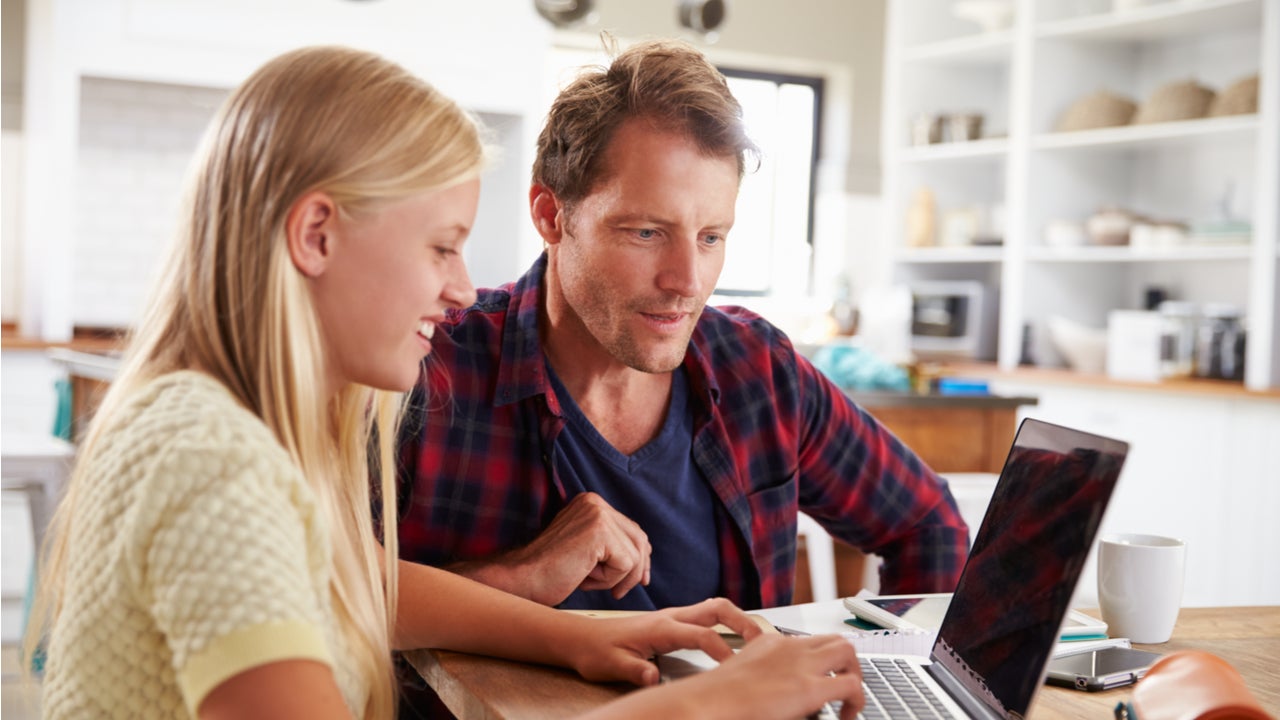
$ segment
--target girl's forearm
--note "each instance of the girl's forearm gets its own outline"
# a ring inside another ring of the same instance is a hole
[[[398,565],[399,585],[397,626],[393,644],[397,649],[440,648],[498,656],[515,660],[569,666],[573,666],[570,650],[576,646],[571,637],[580,630],[583,620],[490,587],[441,569],[400,560]]]

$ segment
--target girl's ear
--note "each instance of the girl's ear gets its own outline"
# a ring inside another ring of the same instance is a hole
[[[317,277],[326,270],[333,256],[333,245],[336,240],[337,211],[336,204],[331,197],[322,192],[316,191],[303,196],[294,205],[286,218],[286,231],[288,247],[293,264],[306,277]]]

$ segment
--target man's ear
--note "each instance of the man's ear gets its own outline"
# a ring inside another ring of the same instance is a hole
[[[535,183],[529,190],[529,200],[531,216],[536,229],[545,242],[550,245],[558,244],[564,232],[563,224],[565,216],[563,212],[563,207],[559,200],[549,188]]]
[[[289,252],[294,265],[305,277],[317,277],[323,273],[332,259],[336,232],[337,211],[336,204],[331,197],[322,192],[316,191],[307,194],[295,202],[286,219],[286,232]]]

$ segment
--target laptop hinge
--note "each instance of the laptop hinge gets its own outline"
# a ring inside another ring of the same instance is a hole
[[[934,661],[925,665],[925,669],[952,698],[966,712],[973,718],[978,718],[996,720],[1003,720],[1002,716],[987,705],[976,700],[968,693],[950,671],[938,662]]]

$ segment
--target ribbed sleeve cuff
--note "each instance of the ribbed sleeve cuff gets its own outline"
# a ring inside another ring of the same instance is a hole
[[[288,621],[248,627],[216,639],[202,651],[192,655],[177,674],[177,681],[192,717],[198,716],[198,707],[209,692],[234,675],[257,666],[283,660],[313,660],[332,666],[332,659],[320,629],[316,626],[302,621]]]

